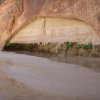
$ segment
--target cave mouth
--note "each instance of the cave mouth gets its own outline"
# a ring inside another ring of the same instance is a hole
[[[34,21],[32,21],[28,24],[12,35],[8,42],[6,44],[4,48],[4,50],[11,51],[24,51],[41,53],[52,54],[59,54],[63,52],[65,52],[65,54],[69,52],[69,55],[77,56],[78,55],[83,55],[87,56],[91,55],[100,56],[100,55],[97,49],[99,49],[98,43],[98,39],[100,42],[100,38],[99,40],[98,37],[96,33],[92,27],[86,23],[85,23],[82,21],[77,20],[73,19],[59,18],[52,18],[49,17],[45,18],[38,18]],[[94,48],[95,53],[89,51],[92,51],[92,48]],[[96,48],[92,46],[95,45],[96,45]],[[82,49],[83,51],[80,50]],[[90,52],[90,54],[88,53]],[[78,52],[79,51],[81,52]]]

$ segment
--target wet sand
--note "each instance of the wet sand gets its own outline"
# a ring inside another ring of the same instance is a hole
[[[3,52],[0,52],[0,100],[100,100],[100,73],[93,70],[80,65],[71,64],[56,62],[52,61],[48,59],[39,57],[31,56],[23,54],[19,54]]]

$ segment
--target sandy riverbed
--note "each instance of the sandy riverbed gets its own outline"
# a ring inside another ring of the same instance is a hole
[[[39,57],[31,56],[23,54],[19,54],[3,52],[0,52],[0,100],[100,100],[100,73],[87,68],[82,66],[71,64],[61,63],[57,62],[53,62],[48,59]]]

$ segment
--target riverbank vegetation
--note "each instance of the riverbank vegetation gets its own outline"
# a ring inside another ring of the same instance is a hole
[[[33,53],[31,52],[35,53],[33,52],[41,53],[52,54],[57,55],[62,54],[60,55],[73,56],[77,56],[92,57],[100,57],[100,45],[93,45],[92,43],[86,44],[80,44],[73,42],[66,42],[61,44],[57,43],[45,43],[47,44],[39,43],[40,44],[34,43],[25,44],[11,43],[7,43],[4,48],[4,50],[9,51],[27,51]]]

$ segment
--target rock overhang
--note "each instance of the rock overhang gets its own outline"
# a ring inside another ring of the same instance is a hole
[[[37,18],[33,21],[31,21],[20,29],[20,30],[15,32],[9,40],[10,43],[25,43],[23,44],[32,43],[39,43],[41,42],[45,44],[45,43],[49,43],[51,42],[56,43],[73,42],[88,44],[89,43],[95,44],[99,44],[100,42],[100,40],[96,32],[93,28],[93,27],[83,21],[78,20],[74,19],[63,18],[51,17],[41,17]]]
[[[3,45],[5,44],[6,40],[8,40],[12,35],[15,31],[20,30],[23,25],[28,24],[26,23],[32,20],[30,19],[35,19],[33,18],[37,16],[40,17],[56,17],[56,18],[60,17],[80,20],[84,22],[85,23],[89,24],[94,30],[98,37],[99,39],[100,35],[100,21],[97,19],[99,19],[100,9],[100,4],[99,0],[70,0],[72,1],[68,0],[34,0],[6,0],[5,3],[1,4],[0,7],[1,11],[0,12],[0,33],[3,33],[0,36],[0,44]]]

